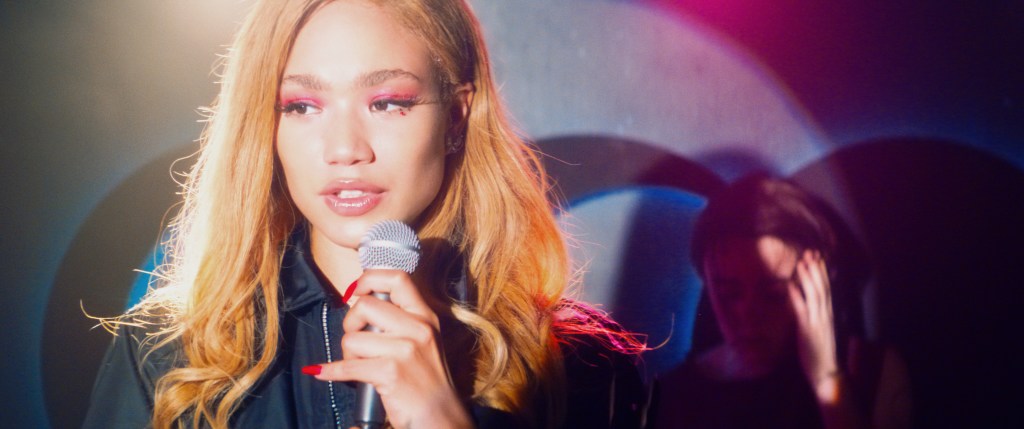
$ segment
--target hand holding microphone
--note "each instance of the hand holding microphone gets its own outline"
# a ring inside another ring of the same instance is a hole
[[[456,428],[472,426],[468,413],[451,383],[442,355],[439,337],[440,327],[438,316],[427,303],[410,276],[418,264],[419,243],[412,229],[398,221],[383,221],[372,227],[361,242],[359,250],[363,273],[358,280],[354,295],[360,297],[343,320],[342,360],[321,365],[317,379],[327,381],[357,381],[357,403],[354,411],[359,429],[382,427],[386,410],[388,423],[397,428],[436,427]]]
[[[361,241],[358,250],[361,265],[364,271],[383,269],[384,270],[400,270],[412,275],[419,261],[420,253],[419,241],[414,231],[407,225],[399,221],[386,220],[376,224],[369,230]],[[380,395],[372,384],[361,382],[357,384],[356,407],[356,421],[360,429],[381,428],[385,420],[385,412]],[[373,296],[383,301],[390,301],[390,294],[385,292],[372,292]],[[366,325],[362,330],[370,332],[381,332],[381,329],[373,325]]]

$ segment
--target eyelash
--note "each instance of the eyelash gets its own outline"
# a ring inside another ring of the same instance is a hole
[[[318,109],[319,107],[312,103],[308,101],[295,101],[291,102],[285,103],[276,107],[276,110],[281,113],[287,115],[307,115],[310,113],[308,111],[304,112],[298,112],[299,109],[305,109],[314,108]]]
[[[408,98],[384,98],[372,101],[370,104],[370,108],[371,112],[386,113],[406,113],[415,105],[419,104],[419,99],[416,97],[412,97]],[[389,110],[389,106],[393,106],[392,105],[397,107],[393,110]]]
[[[409,98],[387,98],[375,100],[371,102],[369,108],[371,112],[380,113],[398,113],[403,114],[411,110],[412,107],[421,103],[417,97]],[[294,101],[281,104],[275,107],[278,112],[287,115],[298,115],[302,116],[309,115],[308,108],[319,109],[317,105],[308,101]],[[389,110],[390,105],[395,107]]]

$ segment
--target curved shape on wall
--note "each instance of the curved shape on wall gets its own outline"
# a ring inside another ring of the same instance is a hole
[[[565,136],[543,139],[535,143],[543,155],[544,167],[551,178],[555,180],[556,189],[562,197],[570,201],[603,190],[628,186],[670,187],[700,195],[707,195],[724,185],[723,180],[706,167],[702,165],[649,143],[612,136],[596,135]]]
[[[124,312],[132,285],[137,276],[135,271],[158,242],[163,219],[178,198],[175,194],[178,188],[169,174],[169,166],[193,150],[192,145],[185,145],[154,160],[135,171],[100,202],[79,229],[61,263],[52,286],[43,328],[41,359],[43,368],[43,387],[47,410],[52,427],[80,427],[87,408],[92,386],[105,350],[113,337],[97,325],[98,321],[85,316],[112,317]]]
[[[563,135],[598,134],[650,142],[663,150],[707,163],[714,171],[727,178],[750,171],[748,165],[734,163],[733,154],[754,160],[753,165],[786,174],[824,154],[831,146],[826,136],[773,73],[735,43],[693,19],[626,2],[571,0],[526,0],[514,2],[473,1],[473,5],[482,23],[498,81],[513,113],[530,137],[537,139]]]

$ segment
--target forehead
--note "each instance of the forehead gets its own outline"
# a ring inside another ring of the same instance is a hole
[[[315,11],[299,31],[287,62],[285,73],[310,73],[328,77],[332,80],[350,80],[374,70],[405,70],[415,74],[427,82],[433,75],[432,56],[426,43],[382,8],[364,1],[333,1],[325,4]]]
[[[734,237],[728,237],[717,244],[706,261],[705,271],[713,278],[718,279],[754,280],[760,278],[787,279],[792,276],[798,259],[796,249],[775,236],[762,236],[757,238]]]

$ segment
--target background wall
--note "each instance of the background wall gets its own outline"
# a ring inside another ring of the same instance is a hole
[[[884,229],[896,215],[910,226],[932,218],[931,231],[937,236],[995,212],[1018,213],[1024,155],[1024,3],[1012,0],[981,2],[926,1],[698,0],[527,0],[504,2],[472,0],[482,21],[505,97],[524,132],[551,153],[572,146],[585,165],[619,149],[631,166],[611,187],[678,184],[700,200],[699,180],[671,175],[684,165],[723,181],[758,168],[802,179],[846,212],[855,228],[870,230],[868,245],[876,249],[899,249],[906,228]],[[157,240],[161,218],[176,198],[170,171],[173,160],[193,152],[201,128],[199,107],[208,104],[216,90],[213,66],[250,3],[230,0],[85,0],[76,2],[0,0],[0,177],[4,182],[0,252],[7,303],[0,315],[0,350],[4,350],[0,395],[4,427],[75,427],[91,382],[94,362],[109,338],[81,314],[116,315],[150,245]],[[914,305],[923,294],[885,286],[927,282],[881,264],[879,319],[889,326],[905,326],[917,313],[902,314],[885,309],[895,304]],[[940,328],[960,338],[978,338],[976,354],[986,355],[1016,338],[1017,318],[1002,322],[1000,329],[958,333],[964,319],[928,313],[920,320],[953,320]],[[1019,265],[1018,243],[1019,231],[1002,218],[989,223],[1002,227],[983,247],[1006,258],[983,266]],[[601,178],[586,178],[586,168],[564,168],[560,175],[567,198],[600,204],[592,194]],[[934,344],[908,342],[917,327],[876,331],[927,356]],[[1007,300],[996,294],[967,315],[1008,314]],[[927,241],[935,248],[954,246],[955,254],[978,253],[977,241],[947,239]],[[923,270],[977,262],[955,257],[941,265],[934,259],[902,260]],[[1006,383],[972,386],[1003,399],[1020,399]],[[983,282],[1011,285],[1019,272],[993,269]],[[916,197],[930,204],[913,210],[887,210]],[[587,277],[598,297],[611,274]],[[873,200],[909,183],[903,198]],[[946,388],[924,373],[915,382],[939,390]],[[906,251],[874,256],[913,258],[921,248],[909,247]],[[948,302],[960,290],[952,286],[936,289]],[[988,366],[1001,369],[1019,369],[1006,357]],[[925,398],[925,405],[940,406],[956,398]],[[592,207],[580,203],[582,229]],[[611,193],[607,204],[622,204],[622,193]],[[983,361],[963,361],[961,367],[985,366]],[[922,427],[938,426],[937,420],[919,422]],[[968,214],[957,219],[945,215],[952,211]],[[696,211],[700,201],[682,199]]]

